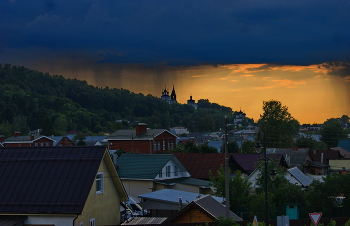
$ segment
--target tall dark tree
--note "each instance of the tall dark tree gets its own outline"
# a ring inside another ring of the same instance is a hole
[[[44,120],[41,132],[41,135],[48,136],[54,135],[55,134],[54,129],[53,123],[52,122],[48,116],[46,116],[45,120]]]
[[[347,134],[346,132],[341,125],[340,121],[339,119],[331,118],[332,119],[328,119],[322,126],[320,132],[321,136],[320,140],[326,143],[328,148],[335,147],[338,145],[338,141],[342,139],[346,139],[347,138]]]
[[[260,117],[259,124],[259,139],[262,144],[264,135],[266,139],[266,146],[279,148],[292,147],[293,145],[293,138],[295,134],[299,131],[299,123],[289,112],[287,106],[282,105],[281,101],[273,100],[268,101],[263,101],[263,113]]]

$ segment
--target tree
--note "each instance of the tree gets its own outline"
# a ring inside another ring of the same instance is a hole
[[[263,101],[263,113],[260,117],[259,124],[259,135],[258,140],[262,142],[265,135],[266,140],[266,147],[274,147],[278,148],[291,147],[293,146],[293,139],[294,135],[298,133],[299,129],[299,122],[295,119],[292,116],[288,111],[287,107],[282,105],[281,101],[273,100],[268,101]],[[263,136],[261,132],[265,133]]]
[[[314,138],[309,135],[305,136],[302,135],[301,137],[300,135],[296,141],[296,146],[299,148],[309,148],[316,149],[317,142]]]
[[[331,118],[332,119],[328,119],[322,126],[320,130],[320,134],[321,136],[320,140],[326,143],[328,148],[335,147],[338,145],[338,141],[342,139],[346,139],[347,138],[347,134],[345,130],[342,127],[339,119]]]
[[[310,211],[314,212],[318,212],[318,211],[322,212],[326,216],[332,216],[332,212],[334,211],[334,208],[345,207],[350,207],[350,201],[346,198],[341,201],[336,199],[336,197],[342,196],[346,197],[350,197],[350,174],[329,174],[323,177],[323,182],[317,181],[319,180],[314,180],[307,190],[306,197],[306,205],[311,208]]]
[[[41,132],[41,135],[48,136],[54,135],[55,134],[53,124],[49,117],[47,115],[45,119],[46,120],[44,120]]]
[[[245,140],[242,145],[242,149],[243,153],[255,153],[255,149],[256,143],[253,141],[249,140]]]
[[[228,151],[228,153],[239,153],[240,151],[239,146],[236,140],[231,140],[227,142],[229,143],[227,145]],[[221,149],[221,153],[225,153],[225,145],[222,145]]]
[[[230,206],[244,206],[248,203],[249,199],[249,194],[251,185],[249,181],[242,177],[241,171],[237,171],[234,177],[229,177],[229,189]],[[223,166],[221,165],[220,169],[217,172],[217,177],[213,176],[211,171],[209,171],[209,179],[211,183],[211,184],[215,189],[215,195],[221,197],[225,197],[225,171]],[[229,169],[229,174],[230,176],[231,172]]]

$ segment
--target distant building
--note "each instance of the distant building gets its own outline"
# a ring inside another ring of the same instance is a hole
[[[192,97],[191,95],[189,100],[187,100],[187,104],[193,106],[196,110],[197,108],[197,103],[196,105],[195,100],[192,99]]]
[[[174,86],[173,87],[170,97],[169,94],[169,93],[166,88],[166,86],[162,93],[161,99],[169,103],[177,103],[176,96],[176,94]]]

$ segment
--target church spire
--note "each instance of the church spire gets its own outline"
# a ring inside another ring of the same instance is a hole
[[[177,102],[176,99],[176,95],[174,85],[173,86],[173,87],[170,97],[172,103],[176,103]]]

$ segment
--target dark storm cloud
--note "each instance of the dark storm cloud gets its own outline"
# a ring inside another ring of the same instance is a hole
[[[2,53],[6,50],[34,48],[44,48],[52,51],[53,56],[57,50],[82,57],[86,54],[95,57],[95,62],[106,63],[127,63],[184,65],[201,64],[248,63],[311,64],[334,61],[350,61],[350,1],[257,1],[209,1],[204,0],[172,1],[130,1],[78,0],[65,1],[49,0],[7,0],[0,9],[1,32],[0,43],[0,61],[7,59]]]
[[[319,68],[323,69],[324,68],[328,70],[327,74],[330,75],[337,76],[342,78],[346,78],[349,77],[350,79],[350,63],[340,62],[327,62],[319,65]]]

